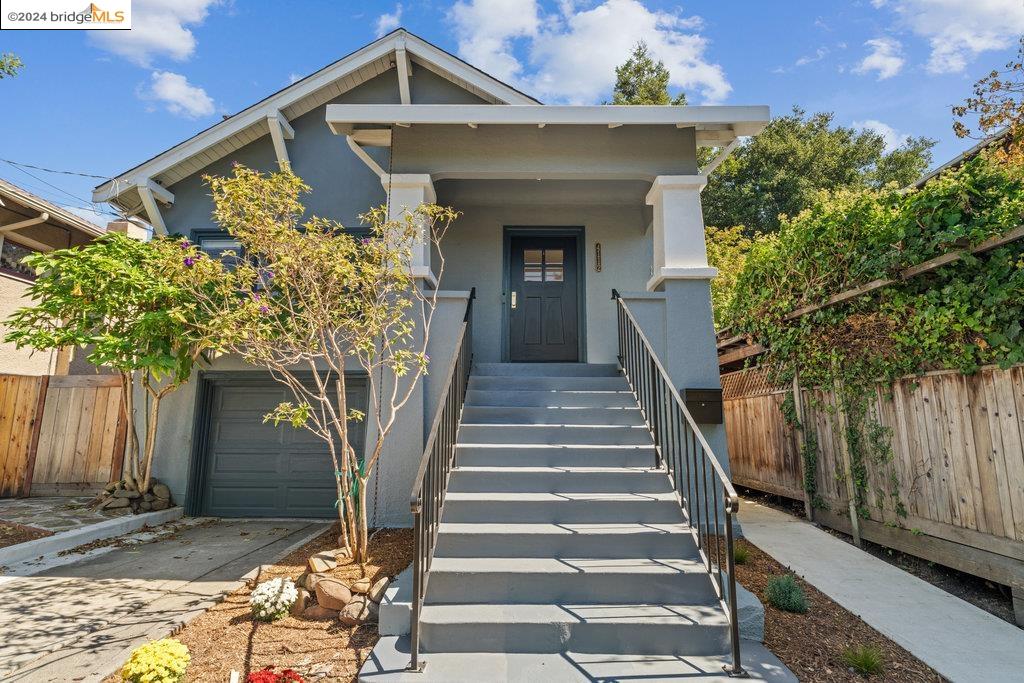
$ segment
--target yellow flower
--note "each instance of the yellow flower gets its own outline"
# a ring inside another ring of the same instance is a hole
[[[190,661],[189,649],[177,640],[168,638],[147,643],[133,650],[121,672],[122,680],[131,683],[176,683],[181,680]]]

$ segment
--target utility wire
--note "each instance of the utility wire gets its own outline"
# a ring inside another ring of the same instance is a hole
[[[112,177],[74,171],[52,169],[35,165],[15,161],[7,159],[0,158],[0,160],[13,166],[20,167],[29,168],[50,173],[70,175],[105,180],[112,180]]]

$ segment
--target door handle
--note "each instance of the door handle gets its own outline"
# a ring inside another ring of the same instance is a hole
[[[517,291],[513,290],[511,293],[511,309],[516,309],[517,307]]]

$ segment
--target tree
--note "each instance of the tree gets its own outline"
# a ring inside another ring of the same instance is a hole
[[[728,228],[717,228],[709,225],[705,230],[708,264],[718,270],[718,274],[711,282],[711,296],[715,327],[722,328],[726,323],[737,279],[743,270],[747,255],[754,241],[745,234],[744,226],[735,226]]]
[[[237,165],[231,177],[207,177],[215,203],[214,219],[239,241],[242,253],[224,270],[218,291],[197,290],[207,325],[214,330],[228,330],[223,347],[268,370],[275,380],[287,387],[293,399],[277,406],[264,420],[305,428],[326,444],[333,466],[341,534],[338,542],[361,564],[367,561],[368,536],[366,487],[400,413],[411,397],[428,364],[427,349],[437,290],[424,294],[411,274],[413,247],[420,238],[430,240],[435,249],[456,215],[453,210],[426,204],[389,221],[386,207],[375,208],[360,218],[371,226],[369,236],[358,239],[335,221],[313,217],[299,224],[305,211],[299,197],[310,189],[288,169],[266,175]],[[345,401],[345,369],[361,368],[368,378],[369,392],[376,403],[369,412],[375,429],[364,458],[349,445],[349,422],[368,417],[348,407]],[[440,258],[438,276],[443,275],[444,259]]]
[[[0,53],[0,79],[7,77],[14,77],[24,64],[19,57],[12,53]]]
[[[662,60],[654,61],[645,42],[639,41],[626,61],[616,69],[616,82],[614,87],[612,105],[686,105],[686,93],[679,93],[674,99],[669,95],[668,86],[670,74]]]
[[[702,195],[706,221],[709,225],[722,226],[744,225],[749,233],[777,231],[780,215],[794,216],[809,205],[816,193],[821,190],[879,188],[891,183],[903,187],[916,180],[929,167],[934,141],[923,137],[908,139],[897,149],[886,154],[884,138],[878,132],[833,125],[834,116],[830,113],[807,114],[796,106],[791,114],[773,119],[762,133],[738,147],[711,177]]]
[[[997,158],[1006,161],[1024,162],[1024,37],[1021,37],[1017,56],[1005,65],[1005,71],[993,70],[975,83],[972,96],[966,99],[965,103],[952,108],[953,113],[958,119],[953,125],[955,133],[961,138],[974,137],[975,133],[963,122],[968,116],[976,117],[978,133],[982,139],[997,134],[1005,128],[1008,132],[1008,143],[995,151]]]
[[[120,373],[122,382],[122,406],[129,417],[127,482],[143,493],[150,487],[161,400],[188,380],[193,368],[204,354],[217,348],[217,339],[196,317],[198,310],[190,292],[210,285],[219,276],[219,267],[201,259],[201,254],[188,244],[166,237],[143,243],[118,233],[108,233],[86,246],[30,255],[24,262],[39,273],[27,292],[36,304],[18,309],[9,319],[5,341],[40,350],[80,347],[90,348],[87,360],[94,365],[113,368]],[[144,419],[145,436],[140,447],[136,424],[136,390],[141,390],[145,402]]]

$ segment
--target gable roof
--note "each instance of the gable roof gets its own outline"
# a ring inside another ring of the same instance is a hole
[[[282,117],[286,122],[304,114],[396,66],[399,51],[403,49],[412,62],[433,72],[492,104],[517,104],[536,105],[540,102],[408,31],[400,28],[202,131],[194,136],[98,186],[93,191],[94,201],[110,201],[133,213],[138,211],[142,202],[138,187],[149,187],[160,200],[159,190],[201,170],[209,164],[270,133],[267,117]]]

